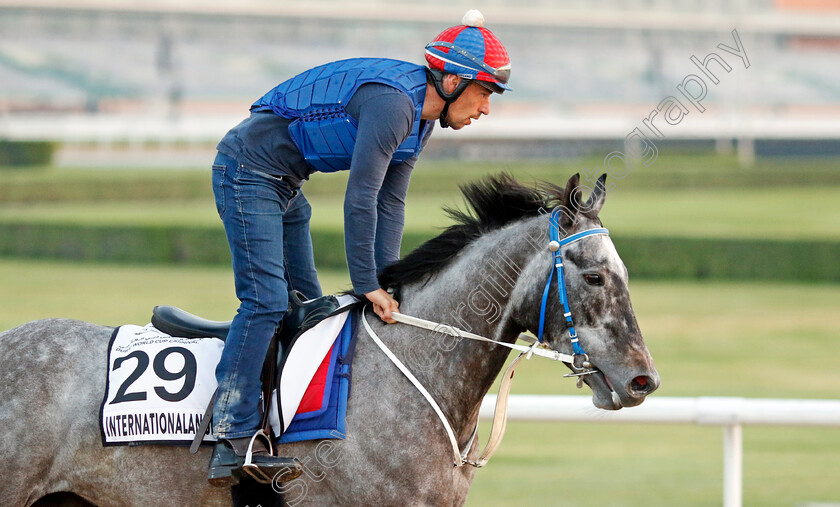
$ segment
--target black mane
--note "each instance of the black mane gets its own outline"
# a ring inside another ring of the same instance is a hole
[[[379,275],[380,286],[398,290],[404,285],[421,280],[438,272],[465,247],[482,235],[520,219],[535,216],[550,210],[561,203],[565,189],[552,184],[543,182],[532,188],[524,186],[518,182],[508,173],[500,173],[460,187],[468,206],[466,211],[448,207],[444,208],[446,214],[456,222],[438,236],[427,241],[399,261],[386,267]]]

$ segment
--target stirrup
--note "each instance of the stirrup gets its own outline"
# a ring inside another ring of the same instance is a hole
[[[264,437],[268,444],[269,455],[273,456],[273,446],[270,437],[265,433],[263,429],[259,429],[252,437],[249,443],[242,469],[256,481],[263,484],[271,484],[274,478],[269,476],[256,465],[252,462],[253,452],[253,446],[255,441],[258,436]]]

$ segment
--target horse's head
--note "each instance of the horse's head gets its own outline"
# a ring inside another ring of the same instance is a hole
[[[605,175],[601,177],[587,200],[583,202],[579,176],[575,175],[568,182],[552,217],[541,218],[542,227],[556,229],[559,242],[550,245],[547,236],[544,252],[540,253],[530,276],[533,286],[529,290],[543,296],[549,275],[553,274],[542,313],[544,342],[552,349],[569,354],[577,352],[579,361],[577,373],[587,370],[582,367],[585,353],[596,372],[582,375],[582,379],[593,390],[593,403],[599,408],[612,410],[638,405],[659,386],[660,379],[643,339],[629,298],[627,270],[598,218],[598,214],[605,201]],[[583,231],[597,232],[564,245],[563,238],[575,239]],[[569,317],[561,299],[562,283],[567,295]],[[560,271],[555,268],[558,244],[563,266]],[[573,335],[575,331],[582,349],[573,350]],[[536,333],[540,324],[531,322],[528,327]],[[534,315],[533,303],[528,315]]]
[[[395,290],[395,296],[407,312],[452,324],[470,331],[491,334],[496,340],[513,341],[525,328],[537,333],[542,320],[544,342],[556,351],[570,355],[576,353],[580,373],[589,372],[581,377],[593,390],[593,402],[598,408],[611,409],[637,405],[659,386],[659,378],[643,340],[631,306],[627,285],[627,272],[598,217],[605,197],[604,175],[584,203],[579,178],[572,177],[565,188],[549,184],[527,188],[505,173],[461,187],[469,210],[447,209],[456,223],[380,273],[380,284]],[[569,320],[559,294],[560,287],[565,287],[570,311],[582,350],[574,350],[569,334]],[[452,340],[444,340],[441,346],[432,348],[430,361],[437,365],[440,350],[452,351]],[[555,266],[556,251],[564,262],[561,284]],[[567,244],[563,243],[592,228],[601,230]],[[500,369],[504,361],[503,349],[499,348],[493,363]],[[554,231],[560,249],[550,247],[550,230]],[[583,367],[585,358],[594,368]]]

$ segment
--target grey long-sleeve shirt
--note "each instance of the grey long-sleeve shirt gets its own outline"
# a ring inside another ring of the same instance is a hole
[[[371,83],[360,86],[345,109],[359,124],[344,201],[344,217],[345,249],[351,281],[355,292],[364,293],[379,289],[376,272],[398,259],[404,223],[405,198],[416,157],[391,165],[392,157],[397,148],[410,134],[414,116],[414,108],[410,99],[397,89],[383,84]],[[286,176],[296,186],[300,186],[314,171],[308,166],[288,133],[289,120],[270,112],[253,114],[229,132],[217,146],[217,150],[268,174]],[[428,134],[422,141],[423,147],[428,140]]]

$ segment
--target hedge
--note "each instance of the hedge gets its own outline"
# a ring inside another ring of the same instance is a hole
[[[44,141],[13,141],[0,139],[0,166],[24,166],[47,165],[51,163],[56,143]]]
[[[0,255],[16,257],[135,263],[184,263],[211,264],[229,261],[229,252],[223,230],[212,228],[184,228],[148,226],[118,227],[35,223],[2,223],[0,227]]]
[[[790,241],[747,239],[707,239],[672,237],[630,237],[614,236],[613,240],[633,278],[722,279],[757,280],[840,281],[840,242],[822,241]],[[74,260],[95,262],[201,264],[230,265],[230,256],[223,230],[219,227],[132,226],[128,227],[27,223],[1,223],[0,228],[0,256]],[[313,230],[313,240],[317,266],[330,269],[346,269],[342,232],[337,230]],[[428,238],[427,234],[407,233],[403,240],[403,252],[413,249]]]
[[[632,278],[718,279],[816,281],[840,282],[840,241],[797,241],[750,239],[723,239],[668,237],[613,237],[614,242]]]

